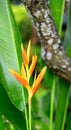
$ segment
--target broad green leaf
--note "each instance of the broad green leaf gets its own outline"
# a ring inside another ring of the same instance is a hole
[[[19,129],[20,130],[26,130],[26,123],[25,122],[24,113],[21,112],[16,108],[15,107],[11,102],[2,84],[0,84],[0,111],[10,122],[11,120],[11,124],[12,122],[14,126],[17,130]],[[2,129],[1,128],[1,124],[0,126],[0,130],[4,130]]]
[[[54,0],[50,0],[50,5],[51,13],[55,23],[57,29],[59,33],[59,35],[61,35],[62,23],[64,10],[65,0],[58,0],[60,1]]]
[[[64,42],[64,47],[68,56],[71,57],[71,6],[70,4],[69,14],[68,18],[67,29]]]
[[[19,109],[23,111],[24,107],[24,97],[23,88],[15,79],[10,73],[9,70],[9,68],[11,68],[17,71],[18,72],[20,72],[20,66],[22,61],[21,52],[21,41],[18,29],[13,16],[10,6],[8,2],[8,0],[0,0],[0,13],[1,11],[0,16],[0,80],[3,85],[5,88],[10,99],[15,106]]]

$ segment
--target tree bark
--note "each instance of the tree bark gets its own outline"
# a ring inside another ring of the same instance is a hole
[[[41,53],[42,57],[46,63],[48,67],[52,69],[54,73],[62,78],[63,78],[69,82],[70,84],[71,82],[71,59],[67,57],[63,48],[62,44],[60,40],[60,38],[56,29],[55,26],[54,22],[51,16],[50,9],[48,4],[48,0],[22,0],[27,9],[29,14],[30,14],[32,22],[34,26],[36,31],[39,38],[39,40],[41,44]]]

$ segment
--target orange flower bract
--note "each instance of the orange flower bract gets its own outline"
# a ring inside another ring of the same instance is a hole
[[[41,82],[46,71],[46,65],[41,71],[37,78],[36,80],[35,78],[35,82],[32,87],[32,95],[34,95],[34,94],[37,90]]]
[[[19,82],[28,90],[28,93],[30,93],[30,99],[31,99],[33,95],[34,95],[38,88],[41,82],[46,71],[46,67],[43,68],[40,73],[37,77],[36,79],[36,75],[35,73],[33,85],[31,86],[30,87],[29,81],[32,74],[35,69],[36,64],[37,60],[37,56],[35,55],[32,56],[32,61],[30,65],[29,66],[30,54],[31,41],[30,41],[27,49],[27,53],[23,47],[22,45],[22,52],[23,62],[21,66],[21,74],[19,74],[13,70],[11,68],[10,71],[13,75],[18,81]]]

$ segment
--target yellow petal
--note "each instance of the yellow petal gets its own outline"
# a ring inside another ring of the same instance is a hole
[[[31,42],[31,40],[30,40],[28,45],[27,52],[27,59],[29,65],[30,54]]]
[[[22,55],[25,66],[26,65],[28,64],[26,51],[25,50],[23,46],[23,44],[21,48],[22,50]]]
[[[37,56],[36,55],[32,57],[32,62],[29,69],[29,75],[31,76],[35,68],[37,60]]]
[[[37,90],[43,78],[46,71],[46,67],[47,69],[46,65],[41,71],[36,80],[36,82],[37,83],[33,84],[32,89],[32,97],[34,94]]]
[[[9,69],[10,71],[17,80],[26,88],[27,88],[28,92],[30,89],[28,82],[24,79],[22,78],[23,77],[18,74],[18,73],[11,69]]]

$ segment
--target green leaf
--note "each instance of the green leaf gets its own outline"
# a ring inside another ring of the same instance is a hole
[[[50,5],[51,13],[55,23],[56,27],[56,28],[58,31],[59,35],[61,35],[62,22],[63,18],[64,8],[65,0],[59,0],[57,3],[57,0],[50,0]],[[55,85],[52,86],[51,99],[51,103],[50,116],[50,130],[52,130],[53,126],[52,127],[53,123],[52,125],[53,118],[53,114],[54,108],[53,110],[54,103],[53,105],[54,101],[54,94],[56,89]],[[54,76],[54,81],[56,81],[56,79]],[[55,121],[55,126],[56,126],[56,122]],[[60,122],[59,125],[61,125]],[[57,116],[56,119],[57,121]],[[58,127],[57,130],[59,129]],[[59,87],[59,89],[60,89],[60,88]],[[59,103],[59,100],[58,101]],[[58,110],[57,111],[58,113]],[[61,130],[62,130],[62,129],[61,128]],[[56,127],[55,127],[55,128],[56,128]]]
[[[43,112],[49,117],[50,115],[50,100],[51,94],[49,90],[46,94],[47,95],[44,95],[41,99],[41,107],[43,108],[41,108]],[[44,104],[44,105],[43,106],[43,104]],[[43,110],[44,110],[45,111],[43,111]]]
[[[50,5],[51,13],[55,23],[57,29],[59,33],[59,35],[61,35],[62,23],[64,10],[65,0],[58,0],[60,1],[54,0],[50,0]]]
[[[71,130],[71,112],[69,111],[67,118],[67,122],[66,127],[67,125],[66,130]]]
[[[15,79],[10,73],[9,70],[9,68],[11,68],[17,71],[18,72],[20,72],[20,66],[22,61],[21,50],[21,41],[18,29],[13,16],[10,6],[7,0],[0,0],[0,13],[1,11],[0,16],[0,80],[3,85],[5,88],[9,97],[12,102],[19,110],[23,111],[24,107],[24,97],[23,88]]]
[[[70,56],[71,58],[71,6],[70,4],[69,14],[68,18],[67,29],[64,42],[64,47],[69,58]]]
[[[54,74],[48,67],[44,76],[44,81],[46,84],[47,88],[52,89],[52,87],[54,76]],[[42,68],[46,65],[43,60],[42,58],[40,64],[42,67]],[[42,64],[41,65],[41,63],[42,63]]]
[[[3,120],[0,112],[0,130],[4,130],[4,125]]]
[[[13,124],[16,129],[23,130],[25,129],[26,130],[26,126],[25,119],[23,115],[25,114],[21,112],[16,108],[14,106],[11,102],[2,84],[0,84],[0,105],[1,103],[0,108],[0,112],[10,121],[12,122],[10,123],[14,123]],[[2,129],[0,129],[0,130],[4,130]],[[1,128],[1,124],[0,126]]]
[[[66,117],[66,113],[68,104],[69,96],[70,86],[69,88],[69,83],[68,83],[64,80],[63,79],[59,79],[58,88],[59,88],[58,93],[58,97],[57,110],[55,124],[55,130],[64,130],[64,126]]]
[[[68,17],[67,28],[64,41],[64,47],[66,51],[66,54],[69,55],[67,56],[71,58],[71,5],[70,3],[69,13]],[[67,114],[67,122],[66,127],[67,125],[66,130],[71,130],[71,124],[70,126],[71,122],[71,114],[70,110]],[[71,107],[71,104],[69,104],[70,105]],[[70,98],[70,100],[71,100],[71,99]]]
[[[70,84],[69,84],[65,81],[59,78],[58,87],[58,93],[57,106],[56,110],[55,125],[55,130],[64,130],[64,126],[66,117],[66,113],[67,109],[68,101],[69,94]],[[60,0],[57,2],[56,0],[52,1],[54,0],[50,0],[50,2],[51,12],[55,22],[56,27],[59,33],[60,36],[61,34],[62,23],[64,10],[65,0]]]

